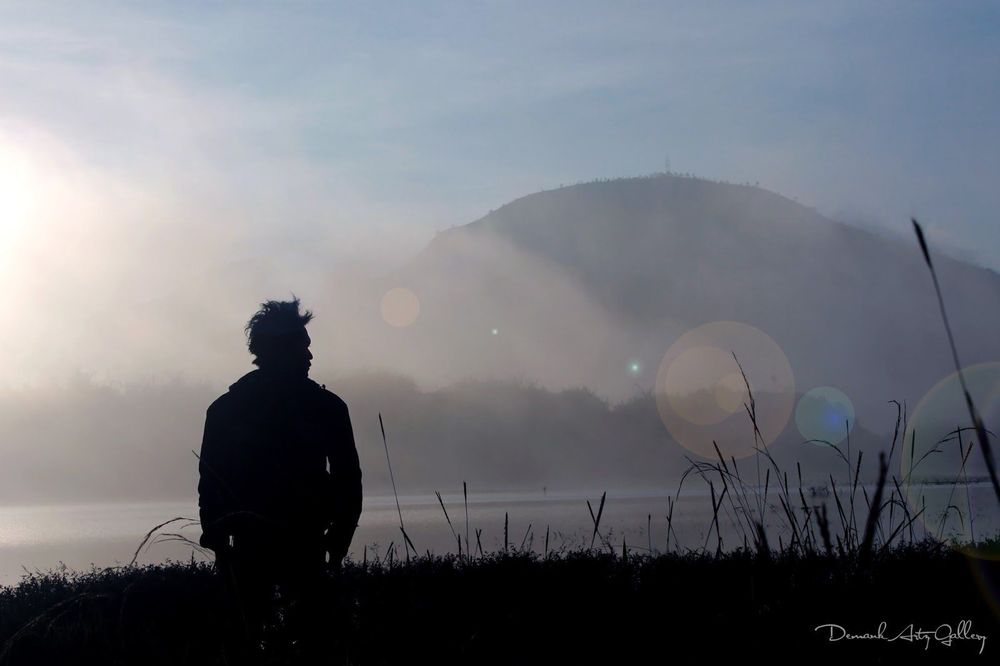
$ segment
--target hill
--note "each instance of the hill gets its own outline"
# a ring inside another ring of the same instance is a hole
[[[423,366],[455,370],[455,376],[527,377],[552,388],[585,386],[616,400],[634,395],[636,385],[649,389],[668,346],[685,332],[710,321],[734,321],[754,326],[772,338],[790,362],[799,394],[816,386],[833,385],[849,395],[862,418],[884,427],[886,402],[892,399],[914,403],[953,369],[930,280],[915,245],[831,220],[812,209],[761,188],[662,174],[651,177],[595,182],[536,193],[510,203],[469,224],[442,232],[412,261],[384,280],[383,287],[406,285],[420,298],[420,317],[407,331],[406,348],[419,351]],[[1000,322],[1000,277],[995,272],[944,256],[935,257],[965,364],[996,359],[995,333]]]

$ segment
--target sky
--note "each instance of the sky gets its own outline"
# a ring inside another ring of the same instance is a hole
[[[989,3],[906,2],[761,3],[438,3],[1,2],[0,7],[0,302],[6,385],[39,384],[81,369],[109,380],[164,373],[171,366],[189,377],[221,354],[234,372],[248,362],[231,329],[265,297],[312,296],[343,286],[335,276],[386,271],[423,248],[438,231],[469,222],[517,197],[563,184],[670,170],[734,182],[758,183],[835,218],[897,234],[909,234],[909,216],[919,217],[937,248],[1000,270],[1000,187],[1000,6]],[[188,358],[157,364],[163,349],[182,346]]]

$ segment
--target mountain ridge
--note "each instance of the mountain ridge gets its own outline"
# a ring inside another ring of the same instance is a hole
[[[851,387],[860,400],[916,399],[951,369],[933,288],[917,247],[825,216],[811,208],[758,186],[720,183],[690,176],[659,175],[591,182],[537,192],[513,200],[477,220],[442,232],[389,279],[420,294],[422,313],[412,332],[423,350],[449,367],[490,374],[512,370],[531,378],[533,367],[552,376],[549,387],[584,385],[622,396],[635,378],[619,373],[610,392],[600,384],[635,358],[647,369],[655,368],[670,342],[686,331],[711,321],[738,321],[762,330],[778,342],[805,383]],[[996,345],[982,331],[1000,325],[999,309],[987,306],[1000,302],[1000,274],[946,255],[931,247],[965,363],[996,358]],[[502,330],[511,344],[503,351],[460,339],[441,357],[433,348],[435,340],[455,339],[456,330]]]

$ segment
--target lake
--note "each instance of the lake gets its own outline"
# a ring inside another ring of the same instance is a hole
[[[145,534],[157,524],[178,516],[198,519],[196,498],[186,502],[80,504],[61,506],[10,506],[0,508],[0,585],[15,584],[27,570],[44,572],[64,565],[77,570],[128,564]],[[508,514],[510,548],[524,547],[542,553],[548,527],[550,549],[588,546],[594,529],[587,503],[588,498],[596,514],[602,492],[548,493],[470,493],[468,509],[469,535],[474,553],[477,549],[476,529],[480,529],[482,550],[503,549],[504,515]],[[667,494],[662,491],[609,491],[600,523],[600,532],[620,553],[623,537],[630,550],[643,552],[650,547],[662,552],[667,545]],[[395,499],[391,496],[366,496],[350,554],[356,559],[384,557],[391,543],[399,557],[404,555]],[[420,552],[457,552],[458,548],[435,494],[424,496],[400,496],[400,507],[407,532]],[[675,501],[670,549],[698,549],[707,544],[712,551],[717,544],[708,489],[686,491]],[[991,485],[982,482],[952,490],[952,486],[927,486],[924,490],[930,506],[961,505],[964,515],[971,502],[976,537],[995,535],[1000,527],[1000,513]],[[206,558],[178,540],[151,542],[136,559],[139,564]],[[737,525],[736,515],[727,497],[719,514],[724,549],[735,549],[752,536]],[[787,545],[790,532],[781,514],[780,502],[772,487],[767,497],[766,517],[772,546],[777,548],[779,536]],[[462,493],[441,495],[455,529],[465,542],[466,517]],[[808,505],[826,504],[835,534],[840,524],[833,497],[807,497]],[[858,532],[863,532],[867,506],[859,486],[855,499]],[[197,525],[176,529],[182,522],[167,526],[162,532],[178,532],[196,543],[201,531]],[[937,522],[928,528],[920,520],[914,525],[917,540],[926,528],[937,534]],[[945,533],[960,527],[957,517],[952,513]],[[849,503],[846,489],[837,489],[843,503]],[[893,524],[898,524],[901,513],[896,508]],[[874,488],[867,487],[869,498]]]

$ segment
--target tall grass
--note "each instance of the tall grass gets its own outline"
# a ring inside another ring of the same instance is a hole
[[[940,312],[945,329],[954,364],[957,372],[965,401],[990,477],[998,503],[1000,503],[1000,479],[998,475],[990,441],[981,417],[969,392],[946,310],[937,274],[932,261],[928,245],[921,226],[915,218],[911,218],[912,224],[926,264],[931,275]]]

